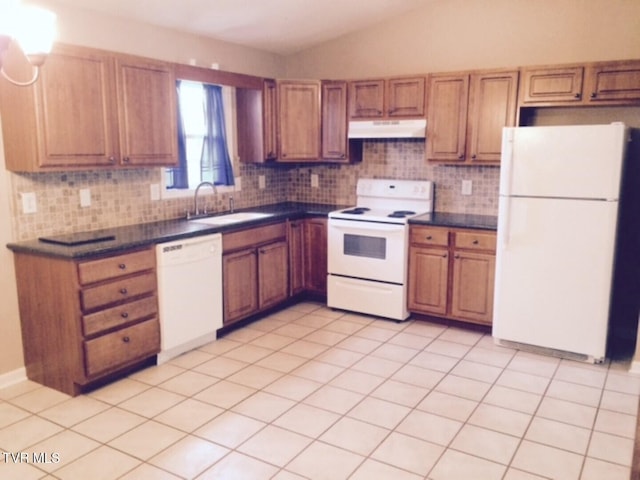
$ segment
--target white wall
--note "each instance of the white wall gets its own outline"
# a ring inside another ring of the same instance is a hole
[[[351,34],[287,58],[287,76],[295,78],[353,78],[448,71],[633,58],[640,58],[640,0],[435,0],[418,10],[359,32]]]

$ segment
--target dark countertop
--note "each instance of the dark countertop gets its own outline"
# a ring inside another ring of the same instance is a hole
[[[181,219],[110,228],[92,231],[91,235],[100,236],[113,235],[115,239],[70,246],[44,242],[37,239],[14,243],[10,243],[6,246],[14,252],[28,253],[72,259],[81,259],[106,254],[116,253],[134,248],[173,241],[207,234],[222,233],[289,219],[302,218],[310,216],[326,216],[331,211],[348,207],[348,205],[337,205],[289,202],[284,202],[276,204],[236,210],[236,212],[246,211],[268,213],[273,214],[269,217],[221,226],[209,225]],[[55,235],[55,237],[67,237],[67,235]],[[216,215],[223,215],[230,212],[222,212]]]
[[[37,239],[14,243],[10,243],[6,246],[13,251],[72,259],[80,259],[119,252],[141,247],[209,234],[228,232],[288,219],[302,218],[312,216],[327,216],[329,212],[350,207],[350,205],[340,205],[288,202],[236,210],[236,212],[254,212],[271,213],[269,217],[252,220],[221,226],[211,225],[180,219],[111,228],[86,232],[98,237],[107,235],[115,237],[114,239],[69,246],[45,242]],[[409,224],[445,226],[496,230],[497,226],[497,217],[476,215],[444,213],[434,212],[409,219]],[[54,237],[67,237],[67,235],[57,235]],[[222,212],[216,215],[223,215],[230,212]]]
[[[425,214],[414,217],[409,220],[409,224],[439,226],[464,228],[494,230],[497,230],[497,216],[451,213],[435,212],[430,214]]]

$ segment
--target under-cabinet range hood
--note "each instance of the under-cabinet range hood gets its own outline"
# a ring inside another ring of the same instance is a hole
[[[382,138],[425,138],[426,134],[426,119],[411,119],[409,120],[386,120],[364,121],[349,121],[348,137],[351,139]]]

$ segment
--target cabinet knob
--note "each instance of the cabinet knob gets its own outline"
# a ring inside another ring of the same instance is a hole
[[[122,263],[121,262],[118,266],[119,269],[124,270],[126,269],[126,264]]]
[[[592,92],[594,93],[591,93],[590,98],[595,98],[597,97],[597,93],[596,92]]]
[[[116,162],[116,158],[114,156],[110,156],[108,159],[109,163],[115,164]]]
[[[120,291],[120,292],[122,295],[126,295],[128,292],[129,291],[125,288],[121,288]]]
[[[458,157],[459,160],[463,160],[464,158],[464,154],[460,154]]]
[[[476,245],[480,243],[479,242],[476,238],[476,240],[473,240],[472,244]]]
[[[478,155],[474,154],[470,157],[475,160],[477,157],[477,156]]]
[[[266,252],[266,250],[262,249],[260,249],[259,252],[261,254],[265,254]]]
[[[447,258],[448,257],[448,253],[447,255],[446,253],[442,255],[442,258]]]
[[[574,96],[574,98],[578,99],[581,98],[581,94],[580,93],[576,93]]]
[[[130,157],[126,156],[128,157],[123,157],[123,163],[130,163]]]
[[[461,257],[459,256],[461,255],[458,254],[454,255],[454,257],[455,259],[459,259]]]
[[[433,237],[431,235],[427,235],[429,236],[426,236],[426,240],[432,240]]]
[[[127,312],[123,312],[122,314],[121,312],[121,317],[125,319],[129,317],[128,313]]]
[[[130,337],[128,336],[124,336],[122,339],[124,343],[129,343],[130,341]]]

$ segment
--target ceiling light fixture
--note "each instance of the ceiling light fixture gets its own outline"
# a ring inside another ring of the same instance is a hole
[[[52,12],[38,7],[21,5],[19,0],[0,0],[0,73],[10,82],[19,86],[30,86],[38,79],[40,67],[44,62],[51,49],[55,35],[55,24],[56,16]],[[12,41],[16,42],[34,69],[33,77],[29,81],[23,82],[12,79],[5,71],[3,65],[3,59]]]

